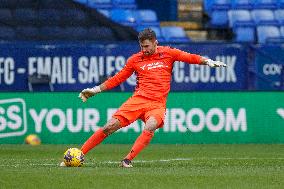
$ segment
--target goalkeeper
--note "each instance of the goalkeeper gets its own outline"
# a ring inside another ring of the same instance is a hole
[[[154,31],[150,29],[145,29],[139,33],[138,38],[141,49],[141,51],[131,56],[122,70],[98,86],[91,88],[84,89],[79,95],[83,102],[85,102],[91,97],[103,91],[111,89],[119,85],[132,75],[134,72],[137,76],[137,85],[134,94],[123,104],[106,124],[95,132],[83,145],[81,149],[84,154],[102,142],[107,137],[119,129],[127,126],[138,119],[140,119],[145,122],[144,130],[136,140],[131,150],[124,158],[121,162],[121,167],[132,167],[131,161],[149,144],[154,135],[156,129],[163,127],[166,108],[166,104],[167,96],[170,90],[170,83],[172,74],[173,64],[176,61],[180,61],[192,64],[206,65],[212,67],[226,67],[226,65],[222,62],[212,60],[198,55],[192,54],[173,48],[166,46],[158,46],[158,42]]]

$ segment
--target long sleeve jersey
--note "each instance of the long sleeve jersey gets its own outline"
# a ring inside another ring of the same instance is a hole
[[[158,46],[155,54],[148,56],[146,56],[141,52],[134,54],[128,59],[126,64],[123,69],[113,76],[104,82],[107,89],[111,89],[117,86],[123,82],[133,74],[133,71],[137,77],[137,83],[134,95],[141,95],[145,97],[163,102],[166,102],[166,98],[170,90],[170,84],[172,75],[173,63],[176,61],[180,61],[185,62],[191,64],[201,64],[202,60],[201,56],[194,54],[187,53],[178,49],[165,46]]]

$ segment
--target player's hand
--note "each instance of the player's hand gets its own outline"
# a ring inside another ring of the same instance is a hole
[[[83,89],[80,93],[78,97],[82,99],[83,102],[86,102],[88,98],[89,98],[95,95],[96,94],[101,92],[101,90],[99,86],[95,86],[97,87]]]
[[[220,61],[216,61],[209,59],[208,58],[205,62],[207,63],[205,64],[211,67],[226,67],[228,66],[224,63]]]

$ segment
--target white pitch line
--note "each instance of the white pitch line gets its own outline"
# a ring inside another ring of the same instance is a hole
[[[180,158],[170,159],[150,160],[135,160],[132,162],[137,163],[151,163],[164,162],[183,161],[206,160],[284,160],[284,157],[267,158],[255,157],[239,157],[234,158],[228,157],[214,157],[210,158],[204,157],[200,157],[202,158]],[[59,161],[58,163],[28,163],[24,162],[26,163],[16,163],[13,165],[9,165],[1,164],[0,167],[19,167],[23,165],[34,166],[57,166],[59,165]],[[87,165],[91,165],[108,164],[118,164],[121,162],[119,161],[100,161],[98,162],[88,162],[83,164]],[[24,159],[26,160],[33,161],[30,159]],[[12,160],[13,162],[13,159],[9,159],[10,161]]]

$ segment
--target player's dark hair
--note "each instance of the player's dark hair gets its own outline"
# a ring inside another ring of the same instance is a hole
[[[139,32],[138,38],[139,42],[141,42],[145,40],[156,40],[156,34],[152,29],[148,28],[144,29],[143,31]]]

